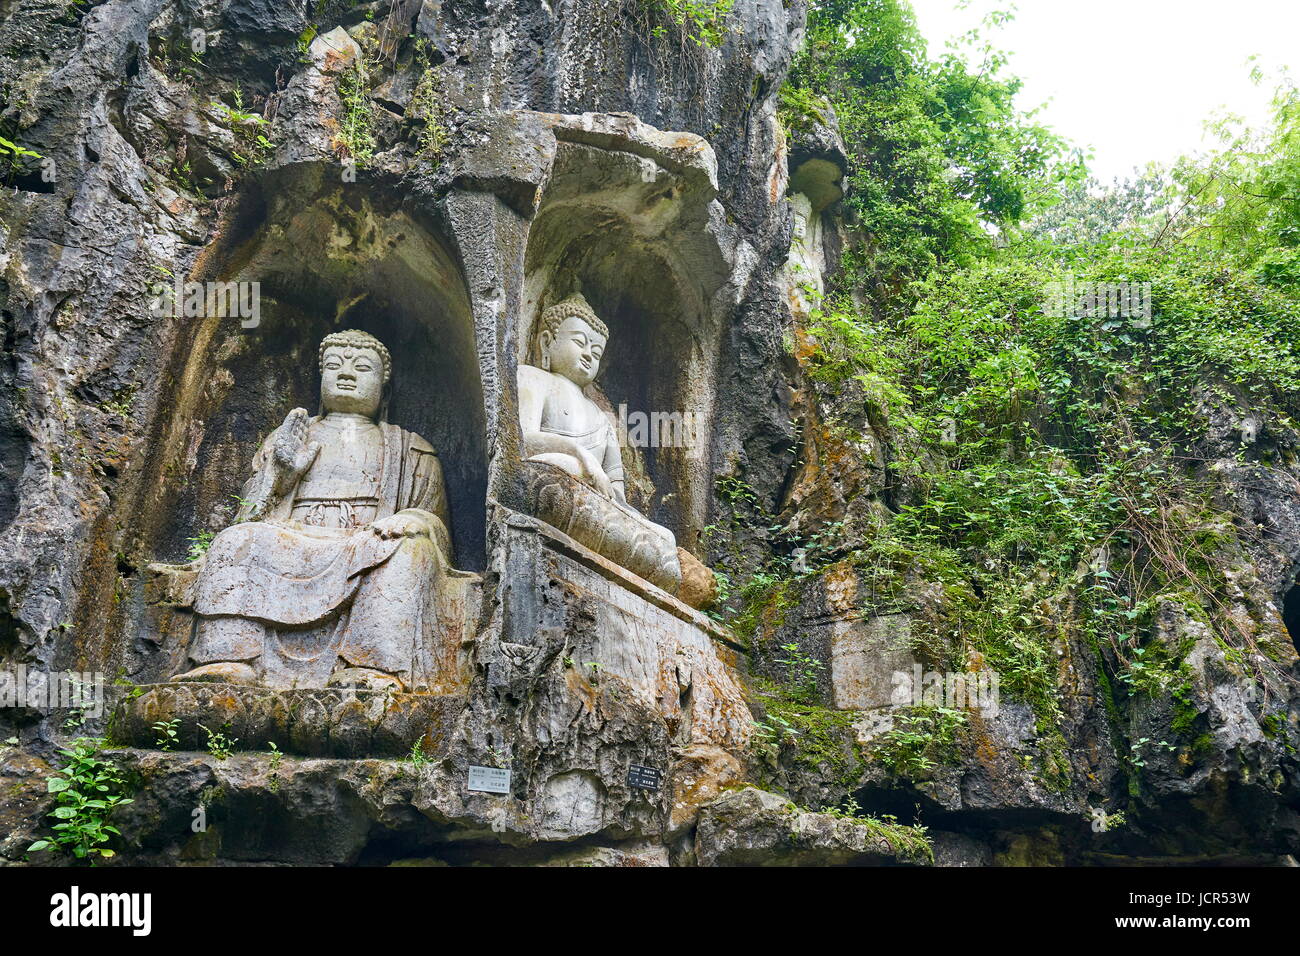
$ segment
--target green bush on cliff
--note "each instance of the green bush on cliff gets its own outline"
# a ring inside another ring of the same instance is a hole
[[[685,37],[698,46],[717,47],[722,46],[727,34],[726,22],[735,0],[641,0],[648,9],[665,15],[682,30]],[[664,27],[654,27],[654,35],[661,36],[664,32]]]
[[[906,709],[895,716],[893,727],[884,733],[873,745],[872,754],[891,774],[913,780],[926,779],[941,764],[956,762],[958,756],[957,735],[968,721],[965,711],[933,706],[921,706]]]
[[[842,211],[850,232],[842,267],[805,327],[797,354],[827,426],[849,437],[873,428],[888,445],[888,501],[894,513],[828,543],[826,552],[857,567],[865,613],[886,613],[906,599],[910,581],[937,583],[943,599],[915,617],[912,638],[926,659],[962,668],[973,650],[1000,674],[1002,692],[1031,704],[1046,735],[1060,717],[1057,683],[1075,636],[1096,649],[1116,695],[1178,693],[1187,681],[1179,651],[1150,647],[1154,610],[1170,599],[1210,627],[1220,647],[1261,681],[1284,679],[1255,648],[1256,634],[1229,611],[1230,573],[1246,559],[1223,483],[1203,466],[1207,454],[1224,455],[1223,422],[1255,418],[1260,434],[1235,448],[1238,459],[1277,455],[1300,416],[1300,225],[1293,197],[1300,191],[1300,94],[1287,82],[1277,93],[1273,128],[1260,134],[1221,124],[1222,150],[1105,191],[1085,179],[1079,154],[1013,104],[1017,81],[1004,75],[1005,58],[974,34],[974,65],[954,52],[932,61],[902,0],[822,0],[810,8],[808,43],[779,99],[783,123],[796,134],[836,113],[850,162]],[[778,556],[766,567],[730,578],[745,629],[779,622],[765,609],[797,605],[808,577],[781,567],[797,541],[770,529],[762,535]],[[1094,307],[1079,309],[1079,294],[1092,290]],[[1191,740],[1196,722],[1183,719],[1180,733]],[[1115,309],[1117,289],[1132,309]]]
[[[65,765],[48,779],[48,791],[55,796],[56,805],[49,815],[56,820],[51,838],[36,841],[28,848],[31,853],[60,848],[78,860],[92,861],[95,857],[110,858],[115,852],[103,845],[120,832],[107,822],[114,808],[134,802],[123,794],[123,779],[116,764],[99,756],[103,741],[80,737],[58,753],[66,759]]]
[[[1300,309],[1294,300],[1243,272],[1223,269],[1194,253],[1135,247],[1086,254],[1027,245],[961,269],[936,273],[913,286],[914,308],[904,316],[853,323],[836,304],[816,315],[807,365],[813,379],[859,390],[885,411],[895,450],[894,471],[903,489],[895,518],[868,539],[843,543],[879,583],[902,564],[945,586],[945,615],[928,623],[937,649],[954,643],[979,650],[1002,676],[1004,690],[1034,703],[1041,717],[1052,717],[1059,639],[1072,627],[1101,637],[1127,669],[1140,668],[1141,621],[1156,597],[1176,590],[1201,609],[1230,647],[1251,641],[1226,616],[1224,572],[1243,554],[1233,523],[1215,504],[1216,486],[1200,469],[1199,443],[1206,439],[1207,408],[1245,406],[1285,426],[1300,410]],[[1069,277],[1078,283],[1150,283],[1149,316],[1061,315],[1044,308],[1051,286]]]

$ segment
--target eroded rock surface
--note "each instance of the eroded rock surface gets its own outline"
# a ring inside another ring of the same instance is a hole
[[[888,829],[862,821],[800,810],[784,798],[751,787],[730,793],[711,804],[702,816],[696,837],[696,855],[701,866],[801,865],[806,866],[880,865],[929,862],[925,853],[914,846],[904,846],[887,838]]]

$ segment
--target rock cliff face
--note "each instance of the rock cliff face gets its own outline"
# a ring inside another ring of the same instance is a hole
[[[453,315],[468,326],[470,309],[522,291],[495,288],[485,271],[525,249],[467,249],[477,238],[471,221],[445,249],[448,219],[476,217],[484,203],[499,203],[522,220],[538,212],[539,187],[554,161],[550,120],[524,112],[632,114],[651,127],[703,136],[712,149],[711,182],[738,265],[701,263],[735,276],[714,380],[722,384],[717,450],[724,459],[758,452],[776,489],[790,461],[789,424],[770,399],[785,387],[771,360],[785,317],[777,276],[788,246],[789,221],[773,100],[799,31],[800,12],[775,2],[742,5],[724,49],[701,48],[636,4],[399,4],[392,19],[377,4],[22,4],[7,8],[0,45],[5,67],[5,122],[50,161],[50,179],[25,174],[4,198],[5,461],[4,635],[44,661],[108,663],[126,650],[119,644],[131,583],[147,560],[182,556],[187,536],[229,520],[250,444],[291,398],[310,394],[312,365],[296,342],[261,342],[252,355],[234,325],[152,317],[155,284],[257,273],[286,311],[275,327],[305,322],[333,328],[357,298],[384,287],[393,308]],[[499,386],[452,378],[442,399],[410,399],[406,413],[463,433],[490,430],[481,410],[453,406],[456,389]],[[487,481],[484,437],[439,442],[440,454],[465,472],[451,484],[482,492]],[[582,206],[555,215],[553,247],[577,242],[598,223]],[[457,536],[484,561],[482,505],[454,509],[467,523]],[[564,120],[576,150],[609,138],[596,126],[634,123],[609,116],[594,125]],[[635,260],[616,278],[629,298],[658,294]],[[360,63],[367,75],[364,103],[343,104],[338,82]],[[698,227],[662,238],[688,258]],[[340,159],[362,154],[351,193]],[[568,255],[595,258],[608,251],[593,239]],[[611,176],[575,159],[573,176]],[[249,108],[273,117],[268,126],[248,125]],[[466,197],[464,212],[449,209],[447,194]],[[526,251],[539,260],[553,252],[543,243]],[[701,276],[714,295],[724,276]],[[259,147],[249,129],[276,145]],[[403,238],[403,229],[439,238]]]
[[[775,99],[803,30],[801,0],[737,0],[718,48],[642,0],[311,2],[307,0],[15,0],[0,8],[0,134],[38,152],[0,197],[0,664],[107,674],[114,713],[77,732],[107,731],[136,801],[117,815],[132,862],[507,863],[578,865],[1102,862],[1117,859],[1278,861],[1300,846],[1294,703],[1253,697],[1241,669],[1174,604],[1155,616],[1160,640],[1194,649],[1178,716],[1200,731],[1195,756],[1151,754],[1136,778],[1116,754],[1123,740],[1159,737],[1171,714],[1114,712],[1094,653],[1061,637],[1062,723],[1045,737],[1027,705],[1006,699],[917,780],[899,774],[891,675],[911,669],[907,628],[944,601],[938,584],[910,580],[889,613],[863,617],[859,572],[831,567],[743,633],[731,632],[536,523],[520,468],[514,381],[536,315],[573,279],[613,329],[603,393],[613,405],[694,411],[702,419],[700,448],[631,451],[628,498],[704,562],[763,555],[773,546],[763,527],[737,519],[765,513],[804,533],[885,513],[901,491],[887,480],[891,433],[866,418],[852,448],[825,428],[827,399],[800,373],[800,337],[810,315],[805,283],[824,284],[846,238],[834,208],[845,157],[831,125],[786,144]],[[458,566],[483,574],[453,654],[464,680],[439,697],[158,687],[181,667],[190,624],[185,570],[188,542],[229,525],[252,454],[288,408],[314,403],[316,345],[323,333],[361,323],[394,352],[394,418],[433,442],[446,468]],[[1281,465],[1244,465],[1220,448],[1262,542],[1242,576],[1241,611],[1283,670],[1297,667],[1279,612],[1300,563],[1293,473]],[[1,710],[0,809],[0,859],[20,862],[50,807],[44,783],[69,732],[61,719],[29,710]],[[787,642],[822,664],[796,734],[754,692]],[[158,286],[182,282],[260,282],[259,314],[159,315]],[[1099,833],[1097,812],[1131,792],[1142,810],[1128,828]],[[466,791],[469,766],[511,768],[509,794]],[[816,812],[846,802],[930,827],[928,838],[905,825]],[[232,757],[204,754],[198,719],[240,740]],[[183,732],[172,753],[154,744],[153,723],[174,719]],[[657,786],[637,786],[628,767],[659,769]],[[191,813],[201,806],[213,825],[194,834]]]

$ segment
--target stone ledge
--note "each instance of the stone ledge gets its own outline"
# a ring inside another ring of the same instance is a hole
[[[275,691],[265,688],[209,683],[171,683],[144,685],[122,695],[113,708],[109,734],[114,743],[158,750],[155,723],[179,719],[177,749],[205,751],[209,740],[201,724],[236,740],[236,750],[267,750],[273,741],[283,752],[316,757],[404,757],[418,741],[424,754],[433,755],[443,751],[445,738],[466,703],[463,695],[432,695],[327,689]]]
[[[862,821],[797,808],[781,796],[749,787],[726,794],[703,809],[696,835],[697,860],[700,866],[845,866],[928,865],[932,860],[917,846],[905,846],[900,840],[893,843],[884,834],[887,825],[870,825]]]
[[[732,651],[747,652],[747,648],[725,627],[661,588],[613,563],[558,529],[537,518],[518,512],[506,511],[504,522],[508,527],[538,534],[548,546],[629,592],[705,633],[714,641],[725,646]]]

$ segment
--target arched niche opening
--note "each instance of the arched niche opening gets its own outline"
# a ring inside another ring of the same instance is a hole
[[[621,428],[629,504],[674,531],[681,545],[693,549],[699,529],[706,524],[720,329],[714,300],[730,272],[709,224],[709,205],[715,192],[708,182],[641,154],[561,141],[551,177],[530,230],[518,335],[518,363],[540,364],[536,340],[543,310],[579,290],[611,331],[600,373],[588,394],[625,428]]]
[[[485,409],[468,295],[459,263],[436,223],[404,207],[399,196],[361,183],[338,183],[338,169],[283,172],[243,198],[225,239],[209,250],[197,273],[227,282],[258,282],[261,290],[257,327],[245,329],[238,318],[207,319],[195,336],[178,387],[176,414],[186,419],[170,430],[170,473],[180,475],[179,487],[168,507],[171,518],[160,525],[155,552],[162,559],[185,560],[188,542],[202,532],[228,525],[258,444],[295,406],[318,412],[319,391],[318,344],[327,333],[355,327],[376,335],[390,350],[393,365],[388,420],[423,436],[438,452],[447,486],[456,566],[481,571],[486,565],[485,516],[487,469]]]

